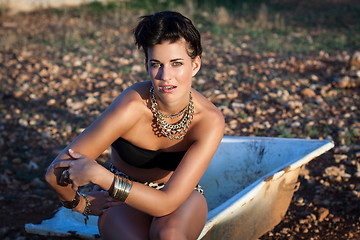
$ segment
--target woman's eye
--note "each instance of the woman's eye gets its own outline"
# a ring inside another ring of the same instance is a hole
[[[181,66],[183,64],[180,62],[175,62],[174,61],[173,66]]]
[[[151,67],[154,67],[155,68],[160,66],[160,63],[151,63]]]

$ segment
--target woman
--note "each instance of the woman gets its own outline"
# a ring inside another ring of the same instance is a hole
[[[142,17],[134,32],[137,46],[143,49],[150,81],[136,83],[119,95],[104,113],[59,154],[50,166],[46,174],[46,180],[53,187],[64,206],[80,213],[99,215],[99,229],[102,239],[197,239],[206,221],[207,213],[206,201],[198,184],[214,154],[223,136],[224,120],[222,115],[215,106],[199,93],[191,88],[192,77],[196,75],[201,65],[201,52],[200,35],[189,19],[176,12],[160,12],[156,14]],[[112,148],[110,171],[100,165],[95,160],[110,144]],[[77,193],[78,187],[90,183],[97,185],[103,191],[95,191],[86,195]]]

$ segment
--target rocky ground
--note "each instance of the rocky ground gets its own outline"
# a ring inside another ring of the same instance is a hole
[[[44,181],[45,169],[60,150],[93,121],[111,102],[115,97],[131,84],[146,79],[142,53],[134,48],[130,32],[135,16],[124,12],[116,12],[107,17],[91,16],[82,12],[41,11],[33,13],[2,17],[0,23],[0,111],[0,239],[44,239],[43,237],[27,234],[24,230],[24,223],[33,222],[45,217],[61,205]],[[200,91],[222,111],[226,118],[226,135],[285,137],[331,139],[335,142],[335,148],[311,162],[302,169],[299,179],[301,183],[282,222],[271,231],[265,234],[261,239],[360,239],[360,53],[353,49],[329,52],[325,50],[288,54],[265,50],[260,51],[253,46],[258,40],[254,35],[216,34],[200,27],[202,31],[204,49],[202,69],[194,81],[194,88]],[[101,156],[101,160],[107,160],[108,152]]]

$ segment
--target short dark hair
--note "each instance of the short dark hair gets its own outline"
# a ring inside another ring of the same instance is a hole
[[[187,51],[189,56],[193,59],[197,56],[201,56],[202,51],[200,34],[193,24],[190,19],[177,12],[169,11],[165,11],[161,12],[158,12],[152,15],[148,15],[140,17],[140,21],[134,30],[135,43],[139,49],[142,48],[145,54],[146,59],[147,57],[147,50],[155,45],[160,44],[164,41],[177,42],[180,38],[184,38],[188,44]]]

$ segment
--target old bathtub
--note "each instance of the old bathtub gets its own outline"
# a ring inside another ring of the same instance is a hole
[[[200,182],[205,192],[209,209],[207,222],[201,234],[199,239],[214,239],[218,240],[247,239],[251,240],[256,239],[271,229],[280,222],[287,210],[292,198],[293,194],[299,187],[298,178],[300,167],[327,151],[334,146],[333,142],[328,140],[316,140],[281,138],[255,137],[239,137],[225,136],[222,141],[214,157]],[[97,227],[97,217],[91,216],[87,226],[84,225],[83,215],[64,208],[60,208],[51,218],[35,223],[26,224],[25,228],[27,232],[35,234],[57,236],[69,236],[74,235],[91,239],[100,238]]]

